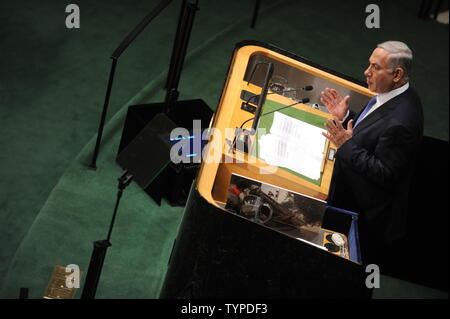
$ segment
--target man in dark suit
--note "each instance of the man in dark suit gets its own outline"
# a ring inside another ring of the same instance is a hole
[[[349,96],[341,97],[335,90],[327,88],[322,94],[321,100],[335,119],[324,124],[328,132],[323,134],[337,147],[336,160],[328,202],[332,205],[359,213],[359,230],[363,262],[367,264],[374,263],[381,265],[383,253],[392,248],[396,240],[404,236],[406,229],[407,205],[410,180],[412,176],[415,156],[420,144],[423,133],[423,114],[420,99],[416,91],[409,86],[409,76],[411,71],[412,53],[406,44],[396,41],[388,41],[378,45],[369,58],[369,67],[364,71],[369,89],[376,94],[358,114],[351,113],[348,106]]]

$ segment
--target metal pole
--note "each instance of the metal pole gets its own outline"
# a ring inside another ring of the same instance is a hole
[[[261,0],[256,0],[255,3],[255,5],[252,19],[251,28],[254,28],[256,23],[257,18],[260,6]]]
[[[110,96],[114,77],[117,62],[117,58],[112,58],[112,63],[109,77],[107,89],[104,104],[100,122],[97,137],[96,143],[91,163],[88,167],[91,169],[96,170],[97,166],[96,167],[96,162],[100,147],[101,140],[105,122],[107,111],[108,109]]]
[[[81,299],[94,299],[101,274],[108,247],[113,246],[110,242],[111,235],[123,190],[130,184],[133,179],[133,175],[125,171],[119,179],[118,192],[116,202],[114,209],[112,220],[111,220],[108,232],[107,239],[103,240],[95,241],[93,250],[87,274],[82,293]]]
[[[165,113],[170,115],[172,108],[177,101],[179,95],[178,86],[187,50],[189,40],[192,29],[194,19],[196,10],[198,10],[198,0],[194,3],[184,0],[183,1],[179,19],[174,45],[172,52],[171,60],[166,83],[166,91],[167,91],[165,100],[166,108]]]
[[[142,21],[134,28],[120,44],[113,53],[111,57],[113,61],[112,63],[104,105],[99,126],[96,143],[91,163],[88,167],[91,169],[96,170],[96,162],[100,147],[102,135],[106,117],[112,85],[117,61],[120,56],[126,49],[145,28],[163,9],[167,7],[172,0],[162,0],[150,13],[146,15]]]

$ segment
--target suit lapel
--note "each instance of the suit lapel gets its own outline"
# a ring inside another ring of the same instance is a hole
[[[354,128],[353,132],[353,136],[357,135],[360,132],[366,128],[369,127],[390,113],[395,106],[399,99],[405,96],[411,92],[411,86],[406,91],[396,96],[388,101],[382,105],[377,109],[368,115]],[[363,110],[362,110],[357,114],[359,115],[355,118],[355,122],[361,114]]]
[[[384,115],[379,113],[383,113],[381,112],[377,112],[381,109],[377,109],[377,110],[370,114],[364,119],[354,128],[353,132],[353,136],[355,136],[360,132],[366,128],[370,126],[379,120],[384,117]]]
[[[360,132],[366,128],[372,125],[387,115],[390,111],[397,97],[394,97],[394,98],[390,100],[368,115],[354,128],[353,132],[353,136],[357,135]],[[360,116],[362,112],[358,113],[358,117]],[[357,117],[354,121],[356,122]]]

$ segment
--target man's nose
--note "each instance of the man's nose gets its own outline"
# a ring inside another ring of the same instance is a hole
[[[367,77],[369,77],[371,75],[370,72],[370,67],[369,67],[364,71],[364,75]]]

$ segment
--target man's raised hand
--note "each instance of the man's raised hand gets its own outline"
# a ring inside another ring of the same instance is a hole
[[[320,99],[330,113],[338,119],[342,121],[347,113],[349,107],[348,102],[351,96],[347,95],[343,99],[335,89],[326,88],[325,91],[321,91],[322,98]]]

